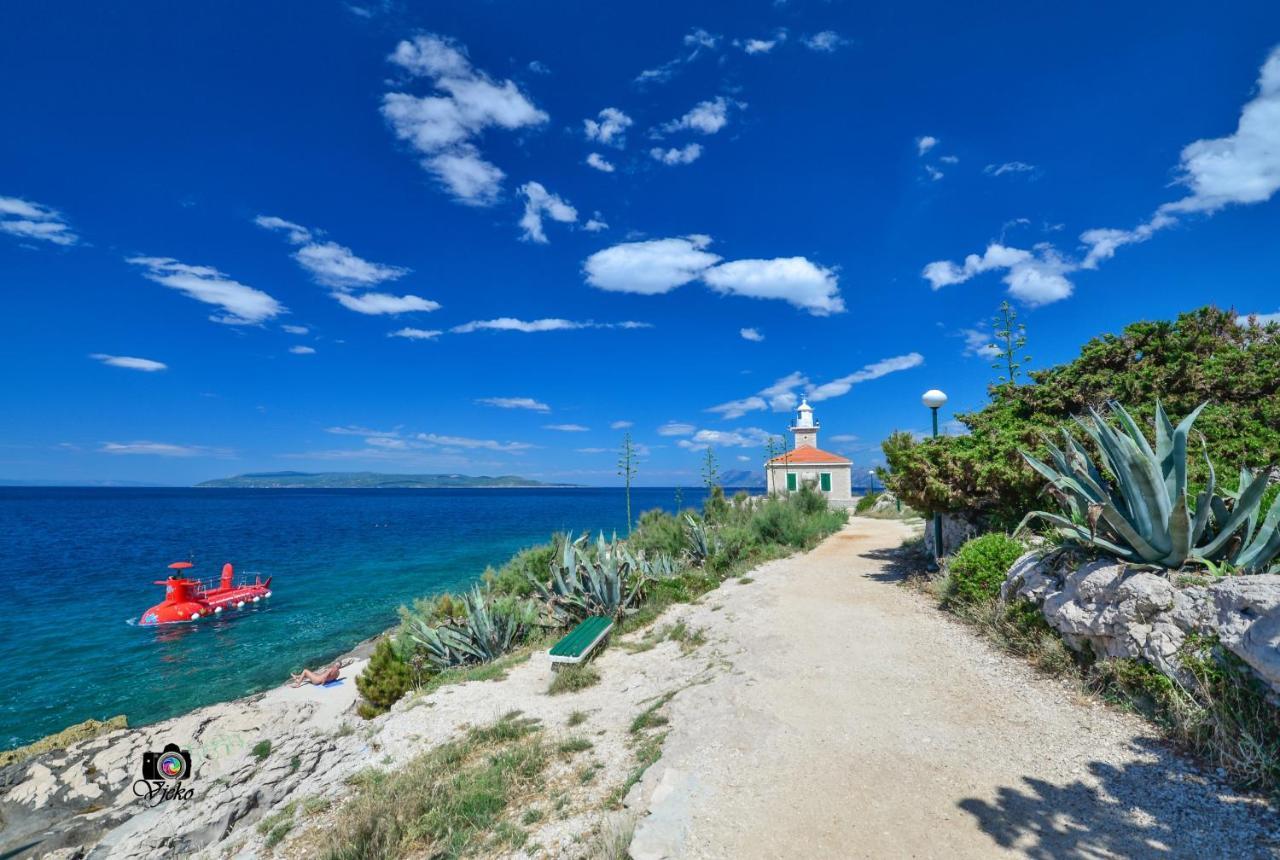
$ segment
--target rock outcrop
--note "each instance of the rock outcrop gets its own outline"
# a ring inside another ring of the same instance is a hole
[[[1227,577],[1208,584],[1178,585],[1167,572],[1143,571],[1115,561],[1094,561],[1072,570],[1059,570],[1040,552],[1031,552],[1018,559],[1011,568],[1002,587],[1003,598],[1022,597],[1039,605],[1048,623],[1079,651],[1087,644],[1097,655],[1112,658],[1142,658],[1172,677],[1184,676],[1178,653],[1191,634],[1216,636],[1222,644],[1254,669],[1273,691],[1280,694],[1280,574]]]

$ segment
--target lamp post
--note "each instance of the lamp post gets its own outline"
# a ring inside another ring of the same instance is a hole
[[[939,423],[938,416],[939,410],[947,401],[947,395],[939,389],[932,389],[925,392],[922,396],[922,403],[932,411],[932,436],[937,439],[939,433]],[[930,572],[936,572],[940,567],[940,562],[943,554],[942,541],[942,525],[940,513],[935,512],[933,516],[934,550],[934,557],[929,567]]]
[[[876,473],[874,469],[867,471],[870,478],[870,490],[873,494],[876,490]]]

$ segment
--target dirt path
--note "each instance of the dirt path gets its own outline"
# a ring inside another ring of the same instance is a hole
[[[690,621],[705,624],[718,651],[734,668],[680,694],[671,705],[672,727],[662,759],[651,768],[641,789],[650,795],[630,849],[635,860],[660,858],[885,857],[1279,857],[1271,813],[1226,791],[1158,743],[1152,728],[1138,719],[1081,699],[1062,683],[1040,677],[1018,660],[995,652],[970,632],[894,582],[885,550],[899,546],[907,528],[893,521],[857,519],[811,554],[771,563],[748,585],[726,584]]]

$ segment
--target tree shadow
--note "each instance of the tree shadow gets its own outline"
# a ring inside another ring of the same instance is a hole
[[[1275,810],[1264,801],[1218,790],[1152,738],[1137,738],[1132,744],[1147,753],[1141,761],[1118,765],[1093,760],[1087,769],[1099,785],[1089,785],[1079,779],[1063,786],[1026,776],[1019,787],[1000,787],[994,802],[971,797],[957,803],[997,845],[1037,859],[1052,860],[1059,858],[1253,858],[1280,857]]]
[[[913,577],[924,575],[927,557],[916,549],[909,547],[896,547],[892,548],[867,550],[859,553],[858,557],[883,562],[880,570],[866,574],[867,578],[878,582],[899,583]]]

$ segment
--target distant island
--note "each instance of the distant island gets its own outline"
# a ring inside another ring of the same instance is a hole
[[[577,485],[540,482],[516,476],[472,476],[457,474],[406,474],[363,472],[332,472],[312,473],[292,471],[248,473],[232,477],[207,481],[197,484],[197,488],[362,488],[372,489],[395,488],[431,489],[446,488],[512,488],[571,487]]]

